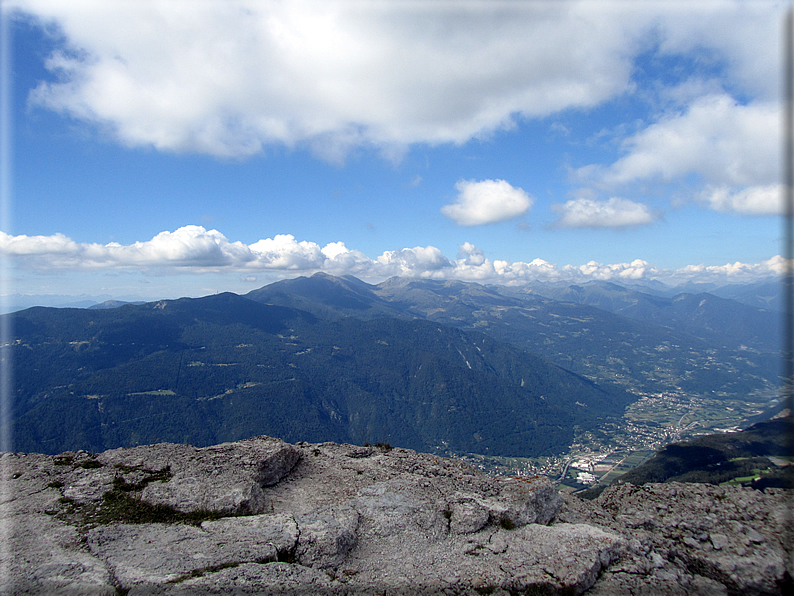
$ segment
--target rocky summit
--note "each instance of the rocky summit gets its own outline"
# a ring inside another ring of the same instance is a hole
[[[285,594],[446,594],[450,595],[515,594],[783,594],[789,592],[794,562],[783,530],[789,522],[787,491],[675,483],[607,488],[594,502],[558,493],[547,479],[536,477],[491,478],[466,463],[384,445],[288,444],[268,436],[203,448],[166,443],[97,453],[69,452],[54,456],[16,453],[2,455],[2,550],[0,562],[2,594],[92,595]]]

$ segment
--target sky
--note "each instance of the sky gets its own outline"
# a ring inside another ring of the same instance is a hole
[[[324,272],[377,282],[394,275],[516,285],[536,280],[585,282],[591,280],[735,283],[765,279],[782,272],[781,113],[781,43],[785,2],[720,0],[691,2],[435,0],[336,1],[198,0],[3,0],[6,171],[6,212],[0,234],[4,293],[153,299],[248,291],[282,278]]]

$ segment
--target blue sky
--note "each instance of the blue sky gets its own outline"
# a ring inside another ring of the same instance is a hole
[[[150,299],[224,291],[245,292],[280,278],[326,271],[376,281],[395,275],[517,284],[537,279],[585,281],[592,279],[745,282],[780,273],[780,43],[784,3],[762,1],[657,2],[395,2],[115,1],[8,0],[2,14],[12,34],[5,91],[10,94],[12,163],[11,214],[0,237],[0,253],[6,256],[4,291],[24,294],[102,295]]]

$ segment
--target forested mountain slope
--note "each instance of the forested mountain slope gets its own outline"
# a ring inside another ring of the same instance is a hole
[[[571,443],[574,425],[590,428],[605,416],[619,416],[633,397],[619,390],[603,388],[531,354],[476,332],[466,332],[431,321],[382,318],[365,321],[349,317],[326,320],[301,310],[262,304],[231,293],[196,299],[183,299],[100,310],[33,308],[15,314],[15,446],[16,450],[55,453],[70,449],[98,451],[113,447],[165,441],[206,445],[265,434],[291,441],[385,442],[416,449],[527,456],[558,452]]]
[[[775,387],[779,371],[779,350],[773,349],[738,348],[724,337],[700,336],[671,326],[639,320],[576,302],[556,300],[473,283],[393,278],[377,285],[363,284],[350,288],[348,280],[318,274],[311,277],[279,282],[247,294],[253,299],[276,304],[299,306],[326,317],[353,316],[364,319],[381,316],[389,309],[400,316],[422,318],[467,330],[475,330],[548,359],[565,368],[599,383],[616,383],[629,390],[644,392],[676,391],[697,394],[743,396]],[[711,296],[713,327],[720,330],[723,318],[739,326],[743,315],[734,313],[735,308],[757,309]],[[719,310],[724,301],[728,306],[721,315]],[[355,310],[346,306],[353,302],[358,306]]]

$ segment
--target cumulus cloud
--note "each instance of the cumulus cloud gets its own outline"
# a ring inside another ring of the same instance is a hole
[[[445,216],[451,219],[460,225],[468,226],[481,225],[500,222],[517,217],[528,211],[534,201],[523,189],[514,187],[504,180],[465,181],[461,180],[454,187],[460,192],[455,203],[443,206],[440,211]]]
[[[330,273],[340,275],[348,274],[357,275],[366,274],[371,268],[373,262],[360,251],[348,249],[343,242],[334,242],[326,245],[322,250],[325,260],[323,264],[323,269]]]
[[[272,272],[296,275],[324,271],[337,275],[350,274],[372,279],[383,279],[393,276],[477,281],[485,283],[519,284],[531,281],[648,280],[675,282],[691,280],[733,282],[748,281],[782,275],[785,262],[780,255],[758,264],[735,263],[719,266],[693,265],[674,271],[657,268],[652,264],[640,259],[625,263],[605,264],[592,261],[582,265],[557,265],[539,258],[526,262],[488,259],[482,249],[468,242],[461,243],[456,259],[451,260],[434,246],[406,248],[388,251],[373,259],[341,242],[332,242],[322,248],[314,242],[298,241],[290,234],[278,235],[247,245],[241,242],[231,242],[217,230],[207,230],[200,226],[186,226],[171,232],[162,232],[150,240],[126,245],[117,244],[77,243],[62,234],[47,236],[13,236],[0,231],[0,252],[15,268],[43,273],[70,271],[137,271],[150,274],[179,272],[199,274],[218,272],[234,272],[242,275],[241,279],[255,280],[255,272]]]
[[[445,269],[451,267],[451,263],[438,248],[431,246],[426,247],[417,247],[385,252],[374,261],[370,273],[380,276],[412,276],[433,277],[439,274]]]
[[[560,215],[560,219],[556,222],[555,226],[581,228],[603,228],[610,227],[614,228],[644,225],[652,223],[658,219],[658,214],[655,213],[646,205],[622,198],[613,197],[606,201],[583,198],[568,201],[564,204],[555,204],[550,207]]]
[[[340,161],[353,146],[375,146],[391,157],[412,143],[461,143],[513,125],[518,117],[543,117],[566,109],[593,107],[629,90],[634,57],[659,40],[659,51],[673,54],[699,48],[725,54],[728,73],[738,84],[776,96],[762,89],[777,61],[778,10],[755,10],[750,3],[730,0],[691,4],[603,2],[408,3],[399,1],[368,3],[327,0],[234,0],[185,4],[166,0],[107,1],[11,0],[3,5],[34,16],[49,32],[58,31],[57,47],[45,62],[53,77],[39,85],[31,96],[32,103],[97,126],[127,146],[152,146],[160,150],[240,157],[258,153],[265,144],[306,145],[328,160]]]
[[[691,281],[721,283],[733,283],[750,282],[759,279],[774,276],[782,276],[786,269],[786,259],[778,255],[756,264],[736,262],[718,266],[692,265],[684,267],[676,271],[672,277],[677,281]]]
[[[784,202],[783,198],[784,186],[776,185],[756,186],[735,191],[728,187],[708,188],[701,193],[699,200],[715,210],[723,212],[732,212],[749,215],[782,215],[784,211]]]
[[[720,210],[732,209],[742,212],[769,212],[766,207],[759,209],[758,202],[767,203],[760,195],[769,192],[769,186],[779,179],[779,132],[781,117],[779,104],[769,102],[757,102],[744,105],[723,92],[695,98],[683,111],[673,111],[663,116],[656,122],[626,139],[623,144],[625,155],[609,166],[589,165],[577,170],[578,179],[600,186],[611,187],[641,181],[656,181],[669,182],[692,175],[698,175],[706,185],[720,189],[723,199],[717,195],[711,205]],[[745,194],[744,188],[752,189]]]
[[[779,179],[779,158],[781,113],[778,104],[768,103],[741,104],[727,94],[703,96],[693,101],[684,113],[667,117],[625,141],[629,154],[611,167],[605,178],[608,183],[657,176],[667,180],[694,172],[702,175],[707,182],[714,184],[744,185],[769,183]]]
[[[34,269],[87,269],[96,268],[166,266],[201,268],[222,267],[237,263],[244,263],[255,258],[248,247],[239,242],[231,243],[221,234],[215,230],[208,231],[199,226],[186,226],[173,232],[165,231],[148,241],[124,246],[114,242],[104,245],[92,243],[77,243],[61,234],[50,236],[13,236],[0,232],[0,250],[4,254],[17,259]]]
[[[41,83],[30,98],[36,104],[104,128],[124,144],[150,146],[166,151],[190,151],[222,156],[245,156],[259,152],[264,144],[306,144],[328,160],[340,160],[350,146],[375,145],[391,154],[412,142],[459,143],[512,124],[515,115],[543,116],[565,108],[593,106],[625,89],[632,68],[624,48],[642,36],[643,22],[626,23],[585,3],[470,4],[462,8],[455,3],[356,3],[327,0],[198,2],[189,6],[164,0],[141,0],[125,3],[86,0],[66,3],[56,0],[14,0],[6,4],[36,16],[51,31],[57,26],[63,41],[45,63],[55,79]]]
[[[664,273],[643,260],[637,259],[629,263],[609,264],[605,265],[592,260],[586,264],[577,267],[575,266],[567,265],[562,269],[576,278],[601,280],[605,281],[610,280],[635,280],[657,278]]]
[[[245,262],[255,266],[283,270],[303,270],[321,267],[326,257],[317,243],[302,241],[298,243],[292,235],[286,234],[260,240],[250,245],[249,249],[255,259]]]

